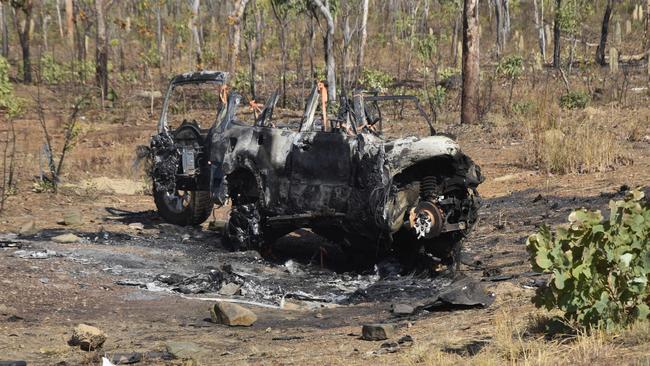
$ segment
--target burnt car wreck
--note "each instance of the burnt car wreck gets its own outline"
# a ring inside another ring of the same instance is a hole
[[[300,228],[309,228],[317,234],[340,245],[352,260],[373,260],[392,252],[407,260],[417,253],[427,254],[447,264],[452,263],[461,241],[475,223],[480,202],[477,187],[483,180],[479,169],[451,138],[437,134],[427,119],[430,136],[389,139],[382,137],[382,116],[378,104],[384,100],[413,99],[407,96],[379,96],[355,91],[353,98],[342,98],[338,115],[331,119],[324,112],[326,90],[321,86],[312,88],[301,119],[296,121],[274,120],[273,115],[278,93],[274,93],[263,107],[251,103],[257,110],[246,122],[238,118],[236,111],[243,98],[235,92],[227,92],[225,72],[202,72],[178,75],[170,82],[156,134],[151,139],[150,151],[152,162],[150,173],[154,184],[154,199],[161,218],[171,223],[181,225],[198,225],[211,215],[213,205],[225,205],[229,199],[232,207],[223,235],[228,245],[236,250],[261,250],[278,238]],[[170,119],[175,110],[170,106],[174,93],[180,87],[199,84],[212,86],[216,97],[205,98],[214,108],[201,120],[184,116],[171,125]]]

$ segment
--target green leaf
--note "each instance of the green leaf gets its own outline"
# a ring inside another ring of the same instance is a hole
[[[636,318],[639,320],[643,320],[647,319],[650,314],[650,308],[648,304],[642,303],[644,304],[640,304],[635,307]]]
[[[629,253],[626,253],[620,256],[620,258],[621,264],[622,262],[625,267],[629,267],[632,260],[634,256],[633,255]]]
[[[541,269],[546,270],[550,268],[553,264],[551,260],[547,257],[549,256],[544,254],[545,253],[541,253],[536,256],[535,257],[535,262]]]
[[[554,281],[555,287],[559,290],[560,290],[564,289],[566,280],[567,280],[569,276],[568,273],[561,271],[556,270],[552,273],[554,274]]]

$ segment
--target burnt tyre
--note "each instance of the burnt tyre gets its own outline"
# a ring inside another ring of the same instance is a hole
[[[181,191],[177,190],[172,193],[165,191],[154,190],[154,201],[159,214],[166,222],[177,225],[183,226],[200,225],[208,219],[212,212],[213,206],[209,191]]]
[[[233,250],[260,250],[264,242],[264,236],[262,230],[261,218],[256,204],[247,204],[243,205],[232,206],[229,219],[224,229],[224,237],[226,245]]]

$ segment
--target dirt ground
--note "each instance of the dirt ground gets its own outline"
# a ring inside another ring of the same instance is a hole
[[[462,273],[480,281],[497,296],[494,304],[486,308],[440,310],[399,318],[390,313],[392,301],[363,302],[346,306],[295,300],[282,310],[248,305],[260,319],[250,328],[237,328],[209,323],[209,306],[213,303],[165,291],[153,291],[137,286],[124,286],[125,280],[148,278],[160,273],[200,274],[233,261],[250,261],[251,267],[270,275],[287,272],[286,257],[275,260],[262,259],[250,253],[230,253],[221,245],[219,234],[207,229],[207,223],[200,229],[178,229],[162,223],[154,213],[153,198],[144,192],[142,179],[110,169],[103,175],[83,170],[83,161],[95,159],[96,164],[128,166],[136,144],[147,144],[154,127],[152,121],[143,116],[125,133],[123,123],[103,123],[88,131],[73,152],[64,185],[58,194],[33,192],[31,176],[37,172],[38,143],[29,136],[40,136],[36,124],[21,123],[24,171],[20,176],[17,194],[8,198],[5,212],[0,217],[0,243],[18,242],[19,247],[0,248],[0,311],[0,360],[26,360],[31,365],[56,365],[99,364],[99,355],[134,352],[144,353],[142,364],[182,364],[188,360],[164,360],[164,352],[169,342],[187,341],[197,345],[190,355],[196,364],[272,364],[303,365],[444,363],[423,354],[457,354],[456,363],[470,363],[475,353],[498,338],[499,322],[506,316],[524,321],[537,312],[530,301],[536,281],[544,279],[530,272],[524,242],[540,223],[561,224],[574,207],[606,210],[609,199],[623,197],[625,188],[650,185],[650,141],[624,143],[635,163],[606,172],[578,175],[549,175],[521,168],[515,163],[525,146],[517,142],[498,143],[478,127],[454,128],[463,150],[478,163],[487,179],[478,189],[485,200],[477,226],[464,243]],[[623,347],[628,358],[621,360],[618,352],[588,355],[580,359],[556,359],[556,363],[607,364],[615,363],[641,364],[650,362],[648,343]],[[399,325],[392,342],[408,334],[415,341],[394,347],[360,339],[362,324],[388,321]],[[96,326],[108,336],[102,350],[89,353],[67,344],[74,327],[80,323]],[[81,210],[84,224],[73,227],[58,224],[69,210]],[[39,234],[10,240],[9,235],[33,219]],[[58,253],[43,259],[16,257],[17,250],[34,251],[50,250]],[[83,239],[77,243],[55,243],[49,239],[61,233],[74,233]],[[302,258],[293,258],[308,270],[320,270],[318,259],[307,265]],[[215,218],[225,219],[227,208],[215,210]],[[314,290],[315,283],[303,282],[304,292]],[[119,155],[123,161],[109,160]]]

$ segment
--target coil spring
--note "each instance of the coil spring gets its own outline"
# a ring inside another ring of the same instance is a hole
[[[420,185],[420,195],[422,199],[427,199],[435,195],[435,192],[437,188],[437,180],[435,176],[426,176],[422,178]]]

